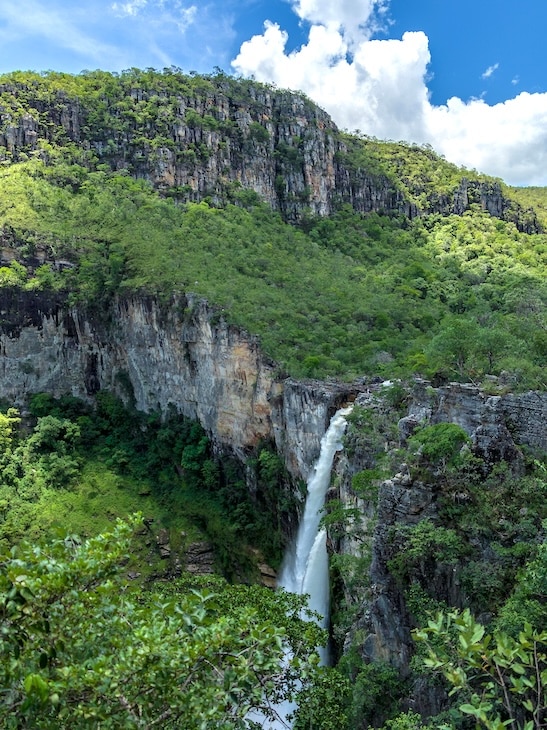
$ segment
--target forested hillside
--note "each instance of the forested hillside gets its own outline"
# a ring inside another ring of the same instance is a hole
[[[0,649],[5,655],[0,721],[13,728],[248,728],[251,706],[270,714],[276,702],[302,692],[293,730],[422,730],[432,715],[431,727],[535,730],[545,725],[545,530],[544,399],[547,352],[547,188],[512,189],[499,180],[450,164],[430,148],[343,132],[306,97],[224,74],[190,75],[174,69],[79,74],[16,72],[0,77],[0,374],[7,389],[0,394]],[[303,493],[303,455],[316,454],[327,416],[347,400],[356,401],[326,513],[333,584],[332,668],[317,667],[313,648],[326,637],[299,616],[301,602],[255,586],[228,586],[214,572],[236,584],[271,584],[296,524]],[[33,392],[34,382],[54,382],[58,357],[66,374],[74,362],[81,366],[83,387],[55,382],[55,393]],[[218,359],[233,382],[200,385],[200,355]],[[244,401],[250,402],[246,433],[232,410]],[[501,686],[488,677],[493,666],[503,666]],[[8,382],[22,385],[13,402],[6,398]],[[293,664],[280,662],[287,642],[295,654]],[[156,378],[178,356],[184,366]],[[105,369],[121,364],[105,390]],[[508,691],[523,701],[516,710],[506,702]],[[464,710],[447,694],[454,685]],[[184,413],[210,415],[199,424]]]
[[[2,276],[4,286],[57,290],[74,301],[99,305],[109,297],[136,291],[168,296],[180,290],[208,298],[230,321],[260,336],[264,350],[287,372],[299,376],[350,378],[368,373],[402,377],[416,372],[432,379],[463,379],[481,382],[486,375],[502,375],[516,388],[541,387],[545,346],[545,235],[541,231],[541,190],[532,199],[499,183],[448,164],[430,150],[345,136],[326,122],[308,101],[296,99],[311,118],[301,125],[302,138],[279,139],[280,120],[264,120],[265,96],[279,118],[292,110],[286,94],[221,76],[206,78],[132,72],[119,77],[96,72],[80,76],[16,74],[1,80],[4,161],[0,179],[2,239],[6,258]],[[335,178],[346,177],[354,198],[336,186],[325,199],[329,215],[314,214],[314,189],[300,190],[313,156],[319,154],[317,131],[339,166]],[[265,183],[255,170],[246,185],[244,156],[257,156],[276,196],[265,203],[259,198]],[[193,203],[200,189],[166,184],[167,176],[180,177],[185,169],[189,182],[204,177],[211,190]],[[239,159],[242,173],[210,168],[216,155],[230,152],[224,163]],[[243,127],[231,118],[242,105],[249,117]],[[159,172],[161,154],[176,150],[176,162],[165,158],[163,178]]]

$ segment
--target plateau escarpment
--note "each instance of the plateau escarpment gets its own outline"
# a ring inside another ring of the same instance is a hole
[[[451,171],[442,193],[428,185],[423,175],[412,179],[400,164],[387,164],[378,158],[375,141],[360,140],[365,155],[354,153],[355,140],[340,133],[328,115],[303,95],[225,76],[187,77],[174,70],[150,74],[133,70],[118,77],[98,72],[63,79],[57,78],[50,85],[46,76],[35,75],[23,80],[6,78],[0,85],[0,157],[15,162],[36,155],[47,161],[54,155],[54,147],[78,148],[74,161],[92,168],[100,164],[150,182],[162,193],[183,201],[212,200],[215,204],[232,201],[253,192],[290,222],[302,221],[309,215],[330,215],[343,204],[349,204],[356,212],[399,214],[412,218],[423,213],[461,214],[475,204],[494,216],[513,222],[528,233],[541,230],[536,217],[506,196],[498,180],[478,178],[445,162],[441,163]],[[414,152],[424,158],[421,164],[438,168],[438,158],[428,150],[416,147]]]
[[[332,383],[309,383],[278,379],[276,365],[262,354],[257,338],[228,324],[202,300],[185,297],[173,298],[169,304],[161,304],[152,297],[118,298],[106,316],[69,306],[66,302],[31,292],[20,292],[17,296],[3,299],[2,324],[0,339],[0,388],[4,399],[22,406],[32,393],[46,392],[58,397],[66,393],[88,400],[101,390],[116,392],[140,411],[168,414],[170,410],[200,422],[218,448],[235,454],[243,461],[262,439],[275,442],[294,478],[306,478],[308,469],[318,454],[320,441],[329,415],[353,390],[350,386]]]
[[[507,468],[501,482],[524,477],[527,459],[546,453],[547,394],[539,392],[505,393],[502,383],[494,385],[501,393],[490,395],[474,385],[454,383],[436,389],[417,379],[411,389],[369,378],[352,384],[296,380],[280,376],[275,364],[263,356],[258,339],[228,324],[202,300],[179,296],[162,303],[151,297],[117,298],[106,317],[30,291],[3,303],[0,343],[0,388],[5,401],[23,405],[31,393],[69,394],[91,400],[100,390],[112,390],[144,412],[174,412],[199,421],[213,441],[218,454],[234,455],[245,466],[261,441],[273,443],[295,481],[308,478],[330,416],[342,404],[354,400],[357,425],[350,425],[345,450],[337,462],[330,498],[339,500],[345,518],[331,526],[331,550],[349,562],[341,571],[335,559],[335,606],[350,607],[351,620],[340,620],[340,608],[334,635],[340,647],[356,646],[364,662],[387,662],[408,679],[414,647],[410,631],[415,624],[416,607],[407,591],[412,583],[449,605],[464,606],[474,599],[469,577],[469,561],[436,557],[434,541],[418,559],[404,557],[409,531],[424,523],[447,530],[446,509],[478,509],[476,499],[488,501],[495,488],[496,469]],[[443,463],[427,463],[409,446],[415,433],[438,424],[453,424],[469,439],[468,453],[479,460],[480,483],[485,493],[473,492],[473,473],[465,464],[448,477]],[[416,680],[412,703],[426,714],[433,714],[445,705],[446,697],[421,680]],[[491,538],[466,536],[474,553],[472,563],[498,569]]]
[[[303,96],[225,77],[186,77],[174,69],[161,73],[131,71],[117,76],[95,72],[76,77],[29,74],[0,79],[0,389],[4,405],[26,408],[32,394],[71,395],[87,401],[87,418],[101,410],[102,394],[114,393],[138,411],[120,409],[115,427],[126,430],[126,420],[141,438],[113,459],[121,473],[131,458],[150,454],[147,426],[171,428],[171,452],[154,451],[154,477],[169,459],[171,470],[156,491],[176,500],[187,487],[183,510],[207,522],[200,499],[214,496],[225,511],[229,541],[216,540],[227,564],[274,523],[276,559],[298,508],[300,481],[308,479],[330,417],[341,406],[354,401],[343,452],[337,460],[326,518],[332,559],[335,651],[367,666],[386,664],[412,686],[408,692],[414,707],[430,715],[445,707],[446,696],[412,669],[412,627],[426,624],[430,607],[469,606],[487,621],[504,604],[525,562],[545,539],[545,484],[540,460],[546,452],[544,244],[536,214],[517,205],[501,182],[450,166],[430,149],[342,134],[324,113]],[[148,542],[179,571],[176,554],[188,549],[186,538],[164,527]],[[213,547],[200,536],[189,550],[195,570],[212,570]],[[191,440],[187,418],[198,422],[204,430]],[[138,497],[149,498],[154,488],[139,483]],[[112,438],[97,460],[109,460]],[[4,415],[9,430],[19,417]]]
[[[471,384],[454,383],[438,388],[418,379],[410,390],[397,392],[396,383],[358,395],[355,402],[355,422],[350,426],[345,451],[336,468],[336,489],[331,492],[333,521],[331,532],[333,551],[346,557],[347,563],[335,561],[340,612],[347,617],[338,624],[338,641],[346,650],[355,645],[365,662],[386,662],[398,668],[401,678],[411,680],[409,695],[412,708],[429,717],[449,706],[445,689],[414,672],[411,661],[416,649],[410,630],[432,618],[432,612],[450,606],[461,608],[470,607],[487,622],[497,602],[506,597],[522,554],[544,539],[543,498],[545,483],[540,473],[534,486],[525,475],[531,460],[544,458],[547,451],[547,396],[544,392],[492,395]],[[451,456],[447,450],[441,458],[442,441],[447,432],[459,436]],[[413,440],[413,434],[429,432],[433,438],[431,451],[425,438]]]

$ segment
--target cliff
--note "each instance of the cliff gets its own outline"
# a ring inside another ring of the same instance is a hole
[[[68,306],[60,297],[54,298],[31,292],[20,292],[2,300],[2,326],[0,337],[0,388],[4,399],[23,406],[30,393],[47,392],[57,397],[65,393],[89,400],[101,389],[113,391],[142,411],[167,414],[170,409],[201,423],[219,449],[233,453],[243,460],[262,439],[274,440],[294,478],[305,478],[319,451],[319,444],[330,415],[355,388],[334,383],[283,381],[277,377],[276,366],[262,355],[257,338],[228,325],[204,301],[186,297],[174,298],[169,305],[160,305],[153,297],[117,299],[106,316]]]
[[[101,164],[151,182],[156,189],[181,201],[210,199],[217,204],[236,199],[243,191],[254,192],[292,223],[311,215],[328,215],[346,203],[359,212],[383,212],[414,217],[422,213],[461,214],[475,203],[494,216],[514,221],[526,233],[541,230],[537,219],[504,196],[499,180],[474,180],[464,171],[457,173],[448,193],[425,193],[419,178],[405,185],[378,159],[366,162],[355,157],[329,116],[304,96],[225,76],[186,77],[175,71],[162,74],[132,71],[117,77],[100,72],[80,76],[56,78],[49,84],[47,75],[0,83],[0,159],[17,161],[37,154],[45,160],[56,157],[55,149],[71,150],[71,155],[87,166]],[[436,165],[439,169],[448,164],[437,158]]]
[[[442,688],[414,675],[410,665],[415,649],[410,630],[426,619],[423,607],[470,607],[487,622],[497,593],[501,595],[508,565],[506,557],[520,540],[522,550],[528,541],[542,540],[541,516],[526,493],[525,463],[532,458],[541,458],[547,451],[547,393],[534,392],[520,394],[490,395],[473,385],[455,383],[433,389],[428,382],[417,380],[409,393],[400,395],[404,403],[395,409],[390,388],[371,389],[355,399],[360,423],[349,430],[345,452],[336,467],[336,488],[330,496],[341,501],[349,517],[344,526],[331,528],[332,549],[350,559],[350,569],[337,573],[337,605],[348,607],[352,619],[338,627],[338,641],[346,648],[357,645],[364,662],[387,662],[398,669],[403,678],[411,678],[411,707],[428,717],[447,708],[447,696]],[[452,471],[439,461],[433,463],[408,446],[415,431],[440,424],[452,424],[462,429],[468,440],[457,467]],[[373,474],[375,481],[364,484],[363,475]],[[424,524],[427,528],[417,540],[412,538]],[[377,466],[387,462],[389,466],[379,475]],[[453,541],[445,549],[443,540]],[[513,567],[519,563],[515,553]]]
[[[467,508],[473,504],[465,478],[461,485],[447,489],[442,471],[429,465],[402,463],[403,451],[414,431],[428,424],[454,423],[467,434],[473,456],[480,458],[485,477],[504,462],[515,479],[524,473],[526,455],[540,455],[547,450],[547,394],[537,392],[489,395],[474,385],[454,383],[438,389],[417,380],[410,395],[372,381],[347,384],[280,378],[275,365],[262,355],[258,338],[227,324],[205,301],[181,296],[163,304],[151,297],[116,298],[101,318],[93,310],[70,307],[64,299],[26,291],[3,299],[0,341],[0,390],[6,402],[23,405],[31,392],[67,393],[89,400],[102,388],[114,391],[142,411],[177,412],[199,421],[212,439],[218,453],[234,454],[244,464],[260,441],[274,442],[295,482],[308,477],[330,417],[338,407],[352,400],[365,415],[363,434],[349,432],[345,451],[337,463],[332,496],[338,496],[345,510],[360,515],[354,525],[331,535],[331,550],[357,561],[349,573],[336,576],[335,605],[353,606],[351,622],[335,626],[336,640],[343,646],[356,645],[364,661],[385,661],[397,667],[403,677],[408,677],[413,649],[410,630],[414,623],[413,608],[393,566],[406,540],[405,530],[427,521],[443,525],[442,510],[447,498]],[[414,579],[426,583],[430,592],[451,605],[466,606],[467,596],[458,570],[427,553]],[[354,478],[365,470],[375,468],[380,454],[391,454],[397,466],[368,496],[354,490]],[[430,715],[444,706],[444,694],[421,684],[412,690],[413,706]],[[479,540],[477,561],[493,566],[490,542]]]
[[[112,390],[144,412],[178,413],[201,422],[218,454],[229,453],[245,463],[261,441],[274,444],[295,482],[308,477],[329,418],[340,405],[355,400],[363,418],[362,433],[349,431],[345,453],[339,459],[332,493],[355,522],[331,530],[331,549],[354,562],[354,569],[336,576],[337,605],[352,606],[351,621],[336,626],[338,644],[357,646],[364,661],[386,660],[407,677],[413,648],[409,630],[417,620],[407,590],[412,581],[452,605],[465,606],[471,593],[463,578],[465,568],[428,553],[414,566],[405,563],[410,528],[429,522],[447,531],[446,504],[455,513],[472,506],[476,512],[495,490],[491,476],[501,464],[515,481],[525,474],[529,459],[546,451],[547,396],[540,391],[513,395],[501,376],[491,380],[493,396],[473,385],[452,383],[437,389],[418,379],[411,394],[384,388],[370,376],[371,368],[392,357],[387,328],[373,360],[368,360],[369,378],[353,383],[287,379],[262,351],[258,337],[227,323],[221,312],[196,295],[164,293],[161,298],[137,293],[122,296],[114,284],[99,302],[75,306],[69,294],[31,288],[33,280],[26,278],[20,287],[6,283],[0,304],[0,391],[5,402],[23,405],[29,393],[71,394],[91,401],[100,390]],[[78,187],[78,165],[96,170],[101,165],[151,183],[161,194],[179,201],[248,202],[258,195],[287,221],[305,224],[308,215],[327,216],[346,203],[357,211],[400,214],[409,219],[428,212],[461,215],[472,207],[512,222],[528,234],[540,230],[536,219],[505,197],[501,183],[450,170],[450,184],[439,190],[393,174],[364,139],[350,142],[324,113],[304,97],[247,82],[237,83],[223,76],[191,80],[178,73],[114,77],[99,73],[53,86],[38,76],[33,83],[11,81],[0,84],[0,155],[8,164],[35,155],[50,163],[63,156],[63,166],[46,168],[60,176],[59,187]],[[482,284],[493,304],[491,319],[477,306],[483,336],[492,325],[504,358],[509,325],[515,331],[529,314],[530,328],[541,319],[541,300],[524,296],[536,279],[529,277],[503,301],[504,278],[490,283],[491,251],[481,252],[465,237],[460,258],[466,261],[482,256],[480,269],[462,269],[461,298],[423,265],[405,261],[407,242],[403,242],[396,261],[410,264],[412,287],[401,274],[392,290],[379,275],[379,300],[346,309],[345,321],[325,348],[325,353],[348,341],[356,346],[371,337],[375,320],[398,323],[438,287],[441,301],[450,300],[450,315],[468,314]],[[439,464],[428,464],[408,445],[418,429],[443,424],[455,424],[468,436],[467,454],[478,461],[480,492],[473,493],[464,481],[451,483]],[[408,332],[420,336],[420,347],[407,358],[419,367],[424,335],[430,338],[443,310],[432,308],[425,319],[416,318]],[[366,254],[373,237],[359,232],[351,274],[363,282],[375,256]],[[14,228],[0,231],[3,265],[15,260],[36,238],[16,240]],[[496,563],[491,539],[481,534],[469,541],[479,569]],[[31,253],[42,258],[24,262],[34,274],[45,261],[52,270],[75,265],[56,260],[38,246]],[[444,700],[429,690],[415,693],[416,706],[431,714]],[[120,264],[100,237],[97,256],[85,262],[89,269],[98,263]],[[358,491],[355,483],[381,468],[382,476]],[[498,344],[484,340],[485,369]],[[439,268],[442,274],[454,261],[441,262],[451,243],[443,240]],[[270,277],[268,287],[289,290],[284,278]],[[401,287],[400,309],[386,307]],[[326,312],[341,309],[334,299],[323,306]],[[532,516],[529,529],[538,536],[537,515]],[[310,313],[302,306],[301,318],[311,327]],[[509,315],[495,330],[501,310]],[[523,320],[511,319],[513,304]],[[337,260],[346,260],[347,252],[341,247]],[[275,307],[266,322],[277,322]],[[368,356],[364,343],[356,358]],[[517,359],[511,366],[518,372],[523,363]],[[326,322],[314,314],[316,328]],[[84,244],[74,235],[75,248]]]

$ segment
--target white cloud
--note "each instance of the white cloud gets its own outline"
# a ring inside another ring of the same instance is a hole
[[[336,30],[343,30],[346,41],[350,44],[371,36],[372,32],[378,29],[381,17],[386,8],[386,0],[292,0],[294,12],[303,20],[315,25],[320,24]]]
[[[311,27],[308,42],[300,49],[289,54],[284,53],[288,35],[275,24],[266,23],[264,35],[255,36],[241,46],[240,53],[233,62],[234,69],[245,76],[254,75],[258,80],[272,82],[282,87],[302,90],[330,113],[339,126],[352,130],[358,129],[371,135],[390,139],[410,139],[419,136],[424,127],[424,117],[427,107],[427,92],[423,80],[430,57],[426,36],[420,32],[406,33],[401,40],[365,41],[355,46],[352,59],[348,57],[348,44],[343,34],[332,27],[317,24]]]
[[[147,0],[132,0],[122,3],[113,3],[111,7],[115,14],[122,16],[136,16],[147,4]]]
[[[487,68],[483,73],[480,77],[484,79],[490,78],[495,71],[499,68],[499,63],[495,63]]]
[[[475,100],[465,103],[457,98],[452,98],[443,106],[430,108],[428,115],[429,135],[434,147],[452,161],[502,178],[508,182],[518,185],[547,185],[547,93],[531,94],[524,92],[514,98],[495,105],[489,105],[482,100]]]
[[[454,97],[442,106],[434,106],[428,97],[427,78],[430,56],[427,36],[422,32],[407,32],[398,40],[370,40],[370,32],[386,3],[370,0],[293,0],[293,8],[301,19],[311,22],[307,43],[297,50],[286,53],[287,33],[276,24],[266,21],[263,33],[243,43],[232,65],[239,74],[286,88],[301,90],[327,111],[340,127],[380,138],[430,144],[450,161],[499,177],[514,185],[547,185],[547,94],[521,94],[501,104],[489,105],[482,99],[463,100]],[[482,76],[487,79],[499,66],[495,63]]]
[[[187,28],[195,22],[197,14],[197,6],[193,5],[188,7],[178,7],[177,9],[176,24],[180,32],[183,33],[185,32]]]

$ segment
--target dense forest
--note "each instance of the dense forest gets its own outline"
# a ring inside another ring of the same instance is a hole
[[[5,337],[17,334],[6,304],[27,296],[63,309],[79,308],[107,321],[111,302],[132,296],[153,297],[166,308],[183,293],[207,300],[215,318],[257,336],[262,352],[276,365],[278,378],[397,382],[373,420],[357,408],[350,419],[346,447],[374,443],[374,461],[353,478],[356,497],[371,502],[397,461],[409,463],[416,479],[437,481],[445,498],[439,520],[394,530],[391,572],[412,609],[417,649],[411,676],[401,677],[392,666],[363,664],[356,646],[337,641],[334,667],[318,667],[314,648],[326,638],[301,616],[301,599],[259,587],[261,562],[277,568],[294,526],[303,485],[294,483],[271,443],[260,443],[245,463],[216,452],[209,433],[179,414],[139,413],[132,402],[101,391],[90,402],[36,392],[22,408],[3,400],[0,416],[0,651],[3,655],[1,717],[5,728],[252,728],[249,712],[301,694],[294,730],[508,727],[529,730],[545,726],[546,646],[545,464],[539,454],[527,454],[519,473],[502,463],[489,471],[470,454],[463,429],[421,429],[388,462],[383,420],[401,418],[406,386],[418,377],[437,387],[451,382],[472,383],[491,395],[545,390],[547,273],[547,191],[541,188],[513,189],[496,179],[450,164],[429,148],[341,132],[305,97],[218,73],[209,76],[185,75],[173,68],[112,74],[99,71],[78,74],[16,72],[0,77],[0,327]],[[471,611],[455,611],[424,591],[431,555],[439,565],[461,567]],[[457,695],[449,709],[430,721],[412,712],[410,684],[427,671]],[[192,545],[205,542],[212,553],[206,576],[191,576],[158,549],[157,529],[170,534],[170,549],[181,555]],[[337,530],[366,541],[353,511],[333,501],[324,519],[334,542]],[[352,562],[335,555],[332,568],[361,595],[367,555]],[[325,157],[333,185],[325,192],[312,172]],[[340,636],[351,623],[351,604],[334,616]],[[288,666],[281,659],[288,643],[295,660]]]

